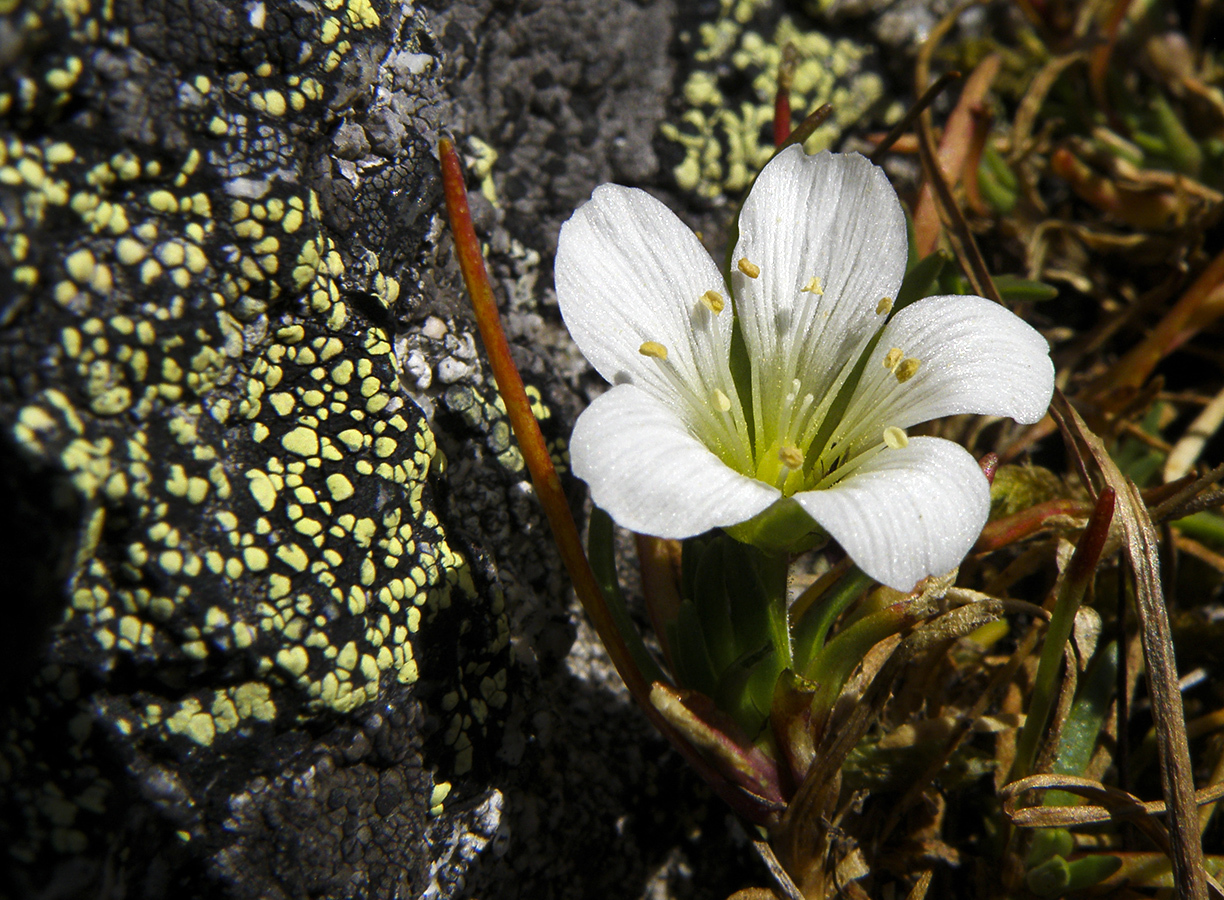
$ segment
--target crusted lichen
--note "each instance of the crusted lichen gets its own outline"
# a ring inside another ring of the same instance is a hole
[[[400,145],[370,165],[401,190],[352,192],[317,171],[314,148],[336,112],[351,105],[395,40],[403,10],[385,2],[332,0],[311,8],[273,1],[220,10],[215,21],[182,14],[173,4],[35,3],[10,12],[22,77],[0,81],[0,289],[5,367],[0,395],[8,437],[30,470],[61,473],[84,509],[62,614],[27,699],[12,708],[0,754],[10,856],[25,865],[86,849],[104,833],[116,775],[96,752],[108,740],[140,761],[152,754],[185,766],[176,776],[189,798],[194,777],[229,770],[238,752],[313,721],[355,720],[391,697],[410,697],[436,641],[450,648],[464,624],[452,610],[474,605],[489,621],[473,634],[469,671],[437,673],[472,696],[449,727],[448,774],[466,772],[487,709],[505,704],[506,673],[497,669],[508,639],[503,610],[482,605],[468,563],[440,523],[429,480],[440,460],[428,417],[402,392],[390,328],[400,295],[401,250],[391,239],[410,226],[422,234],[432,188]],[[378,247],[337,245],[335,226],[349,201],[365,215],[361,236]],[[123,65],[148,82],[146,107],[109,81]],[[193,840],[220,823],[195,819],[179,831]],[[438,816],[444,793],[417,799]]]
[[[661,135],[678,146],[684,156],[672,171],[680,188],[711,199],[725,194],[734,197],[744,192],[773,152],[772,129],[778,70],[786,47],[793,47],[794,68],[789,100],[798,120],[827,102],[833,105],[833,115],[811,134],[804,145],[810,152],[830,147],[847,127],[884,100],[884,83],[878,74],[865,68],[871,49],[848,38],[835,38],[802,26],[791,15],[781,15],[764,33],[749,26],[757,19],[762,5],[745,0],[722,0],[719,17],[681,36],[691,48],[693,66],[682,88],[683,108],[675,119],[660,126]]]

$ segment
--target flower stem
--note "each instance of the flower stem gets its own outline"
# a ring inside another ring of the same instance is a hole
[[[438,146],[448,215],[461,269],[493,373],[532,480],[577,595],[627,689],[650,720],[686,760],[729,805],[760,822],[766,815],[718,770],[660,713],[651,702],[651,688],[622,638],[584,552],[580,535],[510,351],[470,215],[461,163],[452,141],[443,137]]]
[[[545,441],[534,415],[500,322],[499,313],[471,219],[460,160],[451,140],[444,138],[438,141],[446,203],[459,264],[473,307],[480,334],[510,422],[565,565],[582,604],[626,686],[648,713],[653,710],[649,700],[650,688],[620,634],[584,552],[582,541]]]

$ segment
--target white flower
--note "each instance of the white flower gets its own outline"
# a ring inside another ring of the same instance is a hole
[[[605,184],[562,226],[556,260],[556,288],[563,319],[585,357],[613,386],[579,417],[570,446],[573,470],[590,485],[593,500],[625,528],[661,537],[683,538],[748,522],[766,511],[802,511],[804,531],[818,526],[838,541],[865,573],[903,591],[925,575],[949,572],[969,551],[987,518],[990,488],[975,459],[961,446],[939,438],[906,436],[905,429],[937,417],[963,413],[997,415],[1032,424],[1044,415],[1053,390],[1053,369],[1044,338],[1010,311],[978,296],[924,298],[887,319],[907,265],[904,213],[884,173],[859,155],[807,154],[794,145],[765,166],[741,211],[729,286],[694,234],[665,206],[641,190]],[[749,369],[738,392],[732,372],[733,312],[738,318]],[[878,334],[856,385],[851,374]]]

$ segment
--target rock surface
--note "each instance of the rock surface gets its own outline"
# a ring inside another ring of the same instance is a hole
[[[432,2],[414,6],[378,0],[128,0],[0,3],[0,443],[7,591],[0,715],[0,889],[6,897],[721,897],[764,878],[740,832],[634,709],[572,599],[473,334],[441,216],[434,143],[443,126],[457,135],[518,359],[560,464],[575,413],[597,384],[559,325],[549,273],[559,225],[599,182],[645,185],[666,198],[716,244],[760,147],[761,91],[779,35],[801,34],[812,57],[833,46],[840,61],[827,79],[814,68],[804,103],[839,97],[860,115],[882,106],[868,47],[813,38],[812,26],[754,2]],[[737,118],[718,119],[709,88]]]

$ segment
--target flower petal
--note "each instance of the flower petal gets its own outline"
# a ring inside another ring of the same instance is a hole
[[[555,280],[559,306],[566,326],[585,357],[604,378],[614,384],[633,383],[671,404],[677,403],[676,374],[703,404],[710,402],[716,388],[735,401],[729,366],[733,314],[722,275],[692,231],[658,200],[643,191],[614,185],[596,187],[591,200],[579,207],[561,229],[555,265]],[[720,314],[712,313],[700,300],[708,290],[718,294],[726,306]],[[649,341],[666,347],[666,360],[642,355],[640,348]]]
[[[921,577],[951,571],[971,549],[986,521],[990,506],[989,486],[977,462],[963,447],[940,438],[914,437],[902,449],[882,449],[847,478],[829,489],[796,493],[793,499],[838,542],[867,575],[895,589],[909,591]]]
[[[906,427],[943,416],[965,413],[1005,416],[1026,424],[1038,421],[1046,412],[1054,386],[1054,370],[1047,342],[1037,331],[1004,307],[984,298],[972,296],[941,296],[924,299],[898,312],[885,328],[844,419],[843,437],[852,442],[875,442],[885,426]],[[903,357],[919,359],[917,372],[902,384],[883,363],[891,348],[899,348]]]
[[[621,385],[600,396],[578,418],[571,440],[570,455],[574,473],[589,484],[594,504],[604,508],[620,526],[645,534],[678,539],[698,535],[714,527],[734,525],[755,516],[779,498],[780,491],[732,470],[690,433],[680,418],[666,405],[634,385]]]
[[[732,281],[749,356],[760,366],[758,392],[768,397],[780,397],[792,390],[791,379],[800,378],[803,392],[823,397],[844,364],[881,322],[876,308],[883,297],[894,298],[904,275],[908,253],[904,215],[895,193],[882,171],[859,154],[806,154],[795,145],[782,152],[763,169],[740,212],[739,238],[732,260]],[[754,279],[736,268],[742,257],[761,269]],[[774,423],[760,423],[768,433]],[[819,278],[818,294],[811,279]]]

